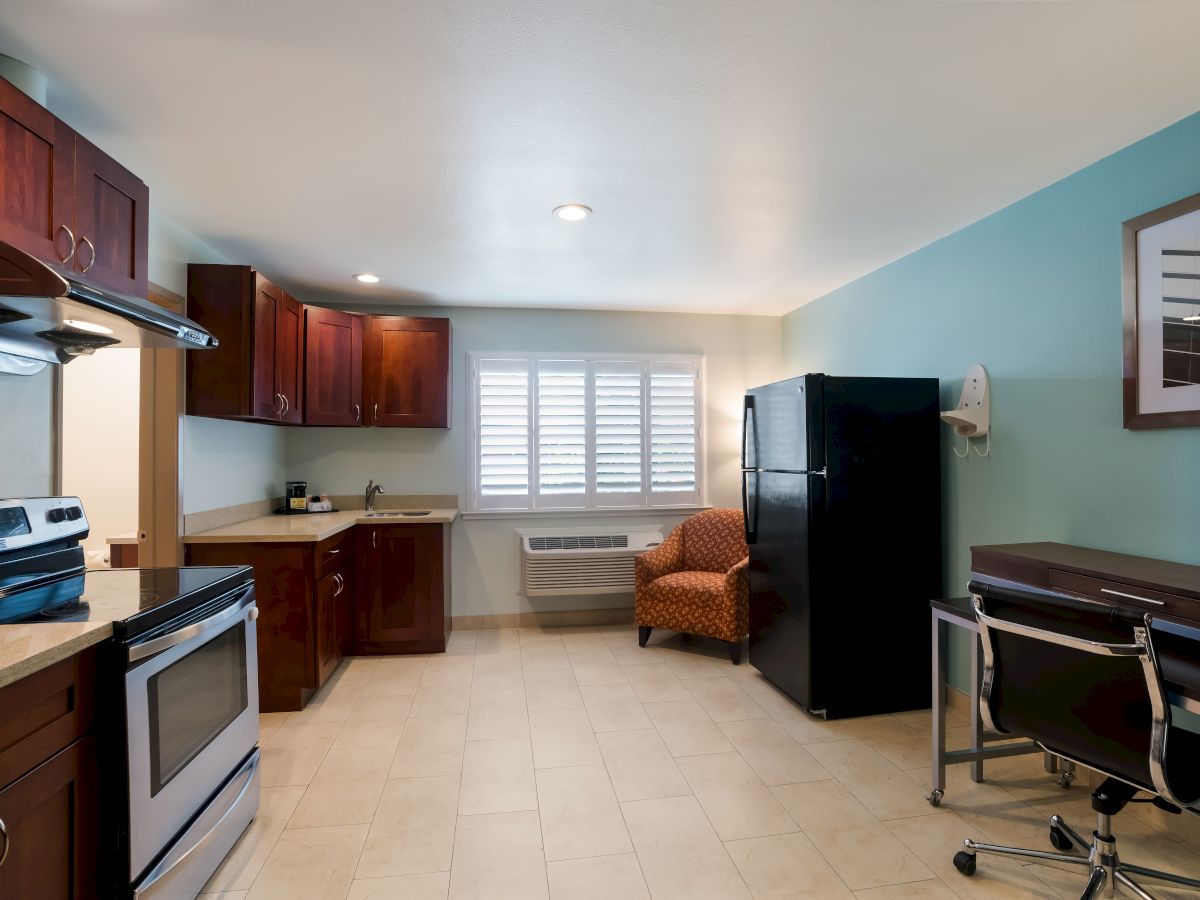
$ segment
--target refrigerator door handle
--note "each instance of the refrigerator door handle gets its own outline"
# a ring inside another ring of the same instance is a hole
[[[757,467],[757,424],[755,398],[747,394],[744,398],[742,429],[741,466],[743,470]],[[754,441],[755,455],[755,463],[751,463],[748,458],[748,444],[752,436]],[[748,426],[749,422],[753,422],[753,431]]]
[[[742,499],[745,537],[747,545],[756,544],[757,534],[758,491],[757,470],[745,470],[742,474]],[[753,475],[755,479],[753,494],[754,503],[752,512],[750,506],[750,493],[748,487],[748,479]]]

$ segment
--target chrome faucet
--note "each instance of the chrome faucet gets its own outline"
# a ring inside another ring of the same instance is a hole
[[[383,486],[377,483],[372,479],[369,480],[365,493],[364,507],[366,511],[373,511],[375,507],[375,499],[378,494],[386,493]]]

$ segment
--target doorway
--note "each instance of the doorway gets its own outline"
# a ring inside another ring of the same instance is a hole
[[[80,497],[92,528],[84,546],[89,567],[173,566],[182,564],[179,441],[183,410],[183,352],[176,350],[146,350],[114,348],[76,359],[61,369],[59,413],[60,494]],[[183,313],[184,297],[152,284],[148,299],[173,311]]]

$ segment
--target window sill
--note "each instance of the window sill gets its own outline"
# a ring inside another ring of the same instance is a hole
[[[713,508],[707,505],[695,505],[693,506],[675,506],[624,508],[578,509],[498,510],[468,511],[461,513],[461,518],[465,520],[483,519],[511,519],[623,517],[638,518],[663,515],[688,515]]]

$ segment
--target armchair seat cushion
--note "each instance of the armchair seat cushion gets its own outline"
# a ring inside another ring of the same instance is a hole
[[[654,580],[648,587],[649,600],[661,603],[716,604],[723,601],[725,589],[725,572],[683,571],[668,574]]]

